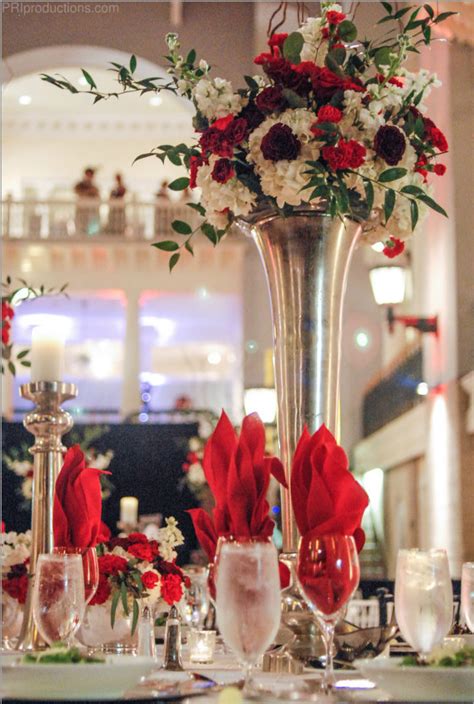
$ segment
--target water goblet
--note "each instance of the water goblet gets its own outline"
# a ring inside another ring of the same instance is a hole
[[[300,539],[297,561],[297,577],[306,601],[314,614],[321,631],[325,648],[325,668],[322,685],[322,689],[327,692],[335,683],[333,668],[333,648],[335,628],[338,622],[343,616],[346,605],[358,587],[360,576],[360,572],[357,549],[352,536],[337,534],[327,534],[313,537],[310,533]]]
[[[80,556],[82,560],[84,581],[85,600],[86,606],[90,603],[97,590],[99,582],[99,566],[97,552],[95,547],[87,547],[83,548],[77,547],[68,547],[60,546],[54,548],[54,554],[76,554]]]
[[[441,643],[451,628],[453,617],[453,594],[446,551],[438,549],[424,551],[417,549],[404,549],[398,551],[395,586],[395,611],[397,623],[404,638],[419,655],[421,661],[425,661],[433,648]]]
[[[67,642],[73,635],[81,623],[85,608],[85,597],[82,555],[74,554],[41,554],[38,558],[34,579],[33,598],[33,614],[36,625],[42,638],[50,645],[56,642]]]
[[[461,590],[461,613],[465,623],[471,633],[474,633],[474,562],[467,562],[462,565]]]
[[[216,580],[216,600],[217,622],[223,639],[244,666],[245,672],[244,696],[252,696],[255,692],[252,681],[252,670],[274,640],[280,624],[280,587],[277,550],[271,540],[234,539],[236,540],[221,540],[218,552]]]

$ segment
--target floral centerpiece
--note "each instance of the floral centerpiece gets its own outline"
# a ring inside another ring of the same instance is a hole
[[[24,533],[8,532],[1,532],[0,558],[2,573],[2,633],[3,641],[6,642],[17,637],[20,632],[23,616],[23,607],[26,601],[28,589],[28,568],[31,546],[31,530]]]
[[[411,72],[404,65],[411,53],[419,53],[419,45],[429,45],[438,25],[454,12],[437,13],[430,5],[401,7],[382,1],[385,13],[380,20],[381,29],[378,37],[358,41],[357,26],[336,3],[322,3],[322,16],[307,18],[296,31],[289,34],[269,30],[268,49],[254,59],[264,75],[244,76],[246,87],[235,90],[228,80],[210,75],[211,69],[205,60],[198,61],[194,49],[182,56],[177,34],[167,34],[169,80],[163,83],[158,78],[136,78],[137,59],[132,55],[129,66],[113,65],[122,91],[115,93],[102,93],[89,72],[83,72],[95,102],[136,91],[142,94],[167,90],[191,100],[195,107],[196,144],[162,145],[137,158],[153,157],[186,167],[188,174],[170,183],[170,189],[201,188],[200,204],[187,203],[204,218],[195,229],[181,220],[172,223],[177,239],[157,242],[156,247],[170,254],[170,270],[175,266],[184,250],[193,253],[192,239],[199,230],[216,245],[236,218],[246,217],[262,205],[275,209],[283,216],[292,215],[298,206],[322,203],[332,217],[349,217],[363,223],[368,242],[385,241],[385,253],[392,257],[403,250],[403,240],[419,227],[429,208],[445,215],[445,211],[433,200],[429,176],[444,174],[445,166],[437,160],[449,148],[442,131],[425,115],[425,100],[433,87],[441,85],[435,76],[424,70]],[[43,79],[70,93],[81,92],[68,79],[43,74]]]
[[[126,537],[118,537],[97,546],[99,569],[99,581],[98,588],[90,603],[86,620],[79,632],[79,638],[87,645],[128,640],[135,635],[140,609],[140,603],[149,605],[155,613],[160,606],[175,604],[181,600],[186,579],[184,574],[175,562],[177,556],[176,548],[184,543],[184,539],[175,519],[169,516],[166,520],[166,527],[160,528],[158,540],[150,540],[143,533],[132,533]]]

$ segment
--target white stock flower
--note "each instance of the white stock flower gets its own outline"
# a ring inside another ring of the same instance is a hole
[[[231,178],[225,183],[220,183],[214,180],[211,175],[215,164],[220,157],[213,155],[209,159],[209,163],[202,165],[199,169],[196,180],[197,184],[202,190],[201,203],[206,210],[206,216],[210,223],[219,228],[225,227],[228,222],[228,216],[223,212],[227,207],[235,216],[248,215],[256,203],[256,195],[249,190],[244,184],[235,177]]]
[[[167,517],[165,520],[166,526],[159,529],[159,534],[158,539],[160,554],[165,561],[173,561],[177,555],[175,548],[183,544],[184,544],[184,537],[178,526],[176,519],[173,517]]]
[[[265,194],[276,198],[278,204],[281,208],[286,203],[292,205],[298,205],[304,202],[310,191],[300,191],[308,183],[308,175],[304,173],[309,168],[306,162],[310,160],[318,160],[320,150],[317,142],[309,141],[313,138],[310,129],[316,118],[313,112],[303,108],[289,109],[277,117],[268,117],[250,136],[248,161],[255,164],[255,168],[260,178],[262,189]],[[271,128],[280,123],[289,126],[301,143],[300,153],[297,159],[273,161],[265,159],[261,150],[261,144],[262,140]]]
[[[326,57],[328,42],[323,39],[321,31],[324,21],[320,18],[309,17],[303,24],[298,31],[303,36],[304,42],[300,55],[302,61],[314,61],[318,66],[323,66]]]
[[[188,479],[189,483],[198,487],[204,485],[206,482],[204,471],[202,465],[198,462],[192,464],[189,468],[187,474]]]
[[[236,114],[245,106],[248,100],[233,92],[232,86],[230,82],[224,79],[218,77],[211,80],[207,78],[202,78],[193,89],[193,97],[200,112],[208,119],[213,120]]]
[[[33,469],[33,465],[32,461],[28,460],[18,460],[12,459],[8,456],[4,456],[4,461],[8,468],[14,472],[18,476],[26,476]]]

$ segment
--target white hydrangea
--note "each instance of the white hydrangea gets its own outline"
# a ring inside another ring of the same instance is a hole
[[[233,92],[232,86],[230,82],[224,79],[218,77],[213,79],[203,78],[197,83],[192,92],[193,97],[200,112],[208,119],[213,120],[228,116],[237,114],[247,104],[248,100]]]
[[[30,555],[31,543],[31,530],[24,533],[18,533],[11,531],[1,535],[0,554],[0,561],[2,570],[17,564],[23,564]]]
[[[202,189],[201,203],[206,210],[206,216],[210,223],[216,227],[221,228],[226,227],[228,220],[227,215],[223,211],[228,208],[235,216],[244,216],[249,214],[256,202],[256,194],[252,193],[244,184],[235,177],[230,179],[225,183],[220,183],[214,180],[211,175],[215,164],[219,157],[212,154],[208,163],[200,167],[196,178],[197,186]]]
[[[262,189],[265,194],[276,198],[278,205],[282,208],[285,203],[296,206],[302,203],[310,192],[300,190],[308,183],[308,175],[303,172],[308,170],[307,160],[317,160],[320,154],[319,143],[314,141],[309,141],[314,138],[309,129],[315,121],[315,113],[303,108],[298,109],[289,109],[277,117],[269,117],[250,135],[248,161],[254,164],[260,179]],[[264,158],[261,149],[261,143],[263,138],[274,125],[280,123],[284,124],[290,127],[301,143],[301,150],[297,160],[282,160],[274,162]]]

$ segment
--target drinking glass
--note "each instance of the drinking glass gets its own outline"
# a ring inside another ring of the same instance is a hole
[[[94,547],[84,547],[86,548],[60,546],[54,548],[54,554],[76,554],[80,556],[82,560],[84,582],[85,600],[85,604],[88,605],[97,591],[99,580],[99,566],[97,552]]]
[[[462,565],[461,594],[461,612],[465,622],[470,631],[474,634],[474,562],[467,562]]]
[[[43,639],[50,645],[56,642],[67,642],[80,625],[85,609],[85,594],[84,587],[83,566],[81,555],[75,554],[41,554],[38,558],[34,580],[33,599],[33,614],[36,625]]]
[[[280,625],[280,588],[277,551],[272,541],[242,540],[227,540],[220,543],[218,550],[216,581],[216,606],[218,627],[224,640],[244,666],[245,672],[244,695],[251,695],[255,692],[252,683],[252,669],[273,641]]]
[[[423,662],[436,645],[441,643],[451,628],[453,617],[453,594],[446,551],[438,549],[424,551],[417,549],[403,549],[398,552],[395,585],[395,612],[397,622],[403,637],[419,655]]]
[[[200,630],[203,628],[209,609],[210,602],[207,586],[208,573],[206,569],[202,574],[194,574],[190,576],[191,584],[185,590],[185,601],[183,609],[185,621],[190,628]]]
[[[325,648],[325,669],[322,687],[326,692],[334,685],[333,658],[333,647],[335,628],[337,623],[343,615],[347,603],[351,598],[359,585],[360,571],[357,551],[353,536],[338,534],[328,534],[312,537],[308,534],[300,539],[297,561],[297,577],[307,602],[314,614],[321,630]]]

